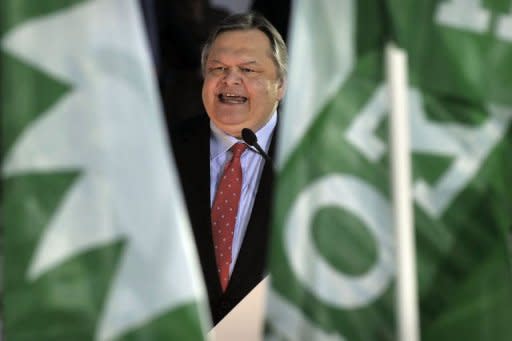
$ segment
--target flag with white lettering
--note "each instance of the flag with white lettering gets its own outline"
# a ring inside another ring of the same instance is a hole
[[[55,1],[3,0],[0,4],[1,77],[3,222],[4,286],[4,331],[6,340],[203,340],[207,329],[206,296],[187,216],[166,138],[163,118],[138,4],[136,0],[65,0]]]
[[[414,169],[413,190],[415,205],[420,307],[422,340],[510,340],[512,335],[512,195],[507,184],[512,183],[512,75],[508,70],[512,67],[512,1],[448,0],[434,2],[424,0],[411,2],[407,17],[398,1],[390,2],[390,12],[396,21],[397,32],[409,54],[411,81],[410,95],[411,143]]]
[[[512,195],[508,187],[512,180],[512,33],[512,5],[511,1],[421,0],[410,1],[298,0],[292,12],[289,88],[284,105],[280,135],[277,188],[270,267],[272,284],[268,300],[266,338],[272,340],[396,340],[395,274],[396,270],[394,232],[390,186],[390,168],[387,124],[389,109],[383,58],[385,44],[392,40],[408,52],[410,81],[408,94],[413,174],[412,185],[416,235],[421,340],[509,340],[512,334]]]

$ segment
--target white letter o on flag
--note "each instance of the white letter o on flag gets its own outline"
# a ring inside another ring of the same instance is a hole
[[[322,178],[311,184],[302,191],[294,203],[286,220],[285,225],[284,238],[285,250],[294,272],[302,282],[315,296],[326,304],[342,308],[357,308],[368,304],[380,296],[387,287],[394,273],[393,250],[393,233],[392,212],[388,201],[379,193],[365,182],[356,177],[348,175],[330,175]],[[341,273],[326,261],[313,244],[311,231],[313,218],[316,211],[325,206],[339,206],[358,216],[366,225],[376,240],[378,260],[366,273],[356,276]]]

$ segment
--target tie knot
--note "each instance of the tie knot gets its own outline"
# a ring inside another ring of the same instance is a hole
[[[240,158],[241,154],[245,151],[248,146],[244,143],[235,143],[231,148],[231,150],[233,154],[233,158]]]

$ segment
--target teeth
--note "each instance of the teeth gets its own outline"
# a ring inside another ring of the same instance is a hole
[[[241,96],[236,94],[230,93],[220,93],[218,96],[220,100],[224,102],[224,103],[241,104],[246,102],[247,100],[248,99],[244,96]]]

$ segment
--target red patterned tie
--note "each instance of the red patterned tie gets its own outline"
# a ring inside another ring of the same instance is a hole
[[[229,271],[231,262],[232,242],[240,198],[242,183],[242,172],[240,159],[241,155],[248,146],[242,143],[236,143],[231,149],[233,155],[231,159],[224,168],[224,172],[220,180],[217,190],[212,208],[211,220],[212,226],[212,231],[219,276],[223,291],[225,290],[229,281]]]

